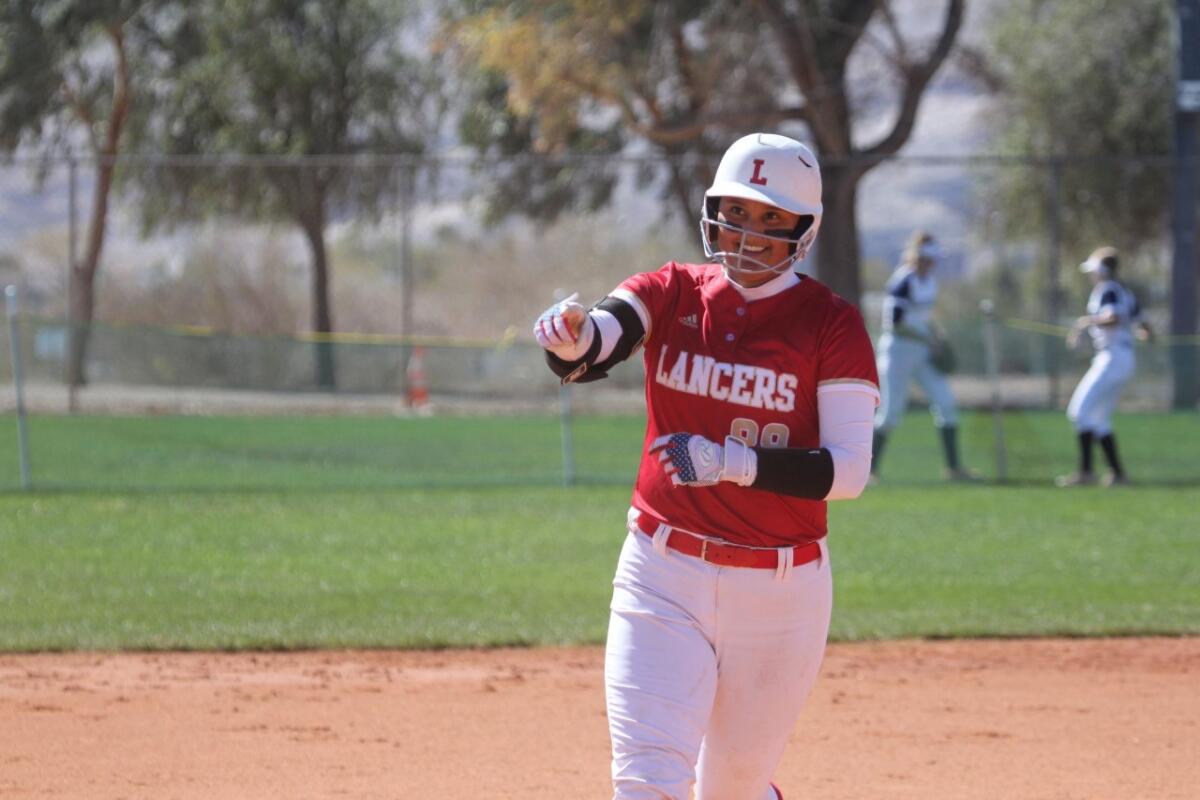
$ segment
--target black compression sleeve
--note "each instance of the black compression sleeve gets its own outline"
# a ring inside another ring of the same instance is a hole
[[[832,456],[827,449],[777,448],[754,448],[757,455],[757,476],[751,487],[786,495],[808,499],[819,500],[827,496],[832,486],[834,475]]]

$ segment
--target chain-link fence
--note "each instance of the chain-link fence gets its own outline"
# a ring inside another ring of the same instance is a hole
[[[528,323],[563,287],[597,299],[628,275],[676,260],[700,259],[695,203],[679,195],[674,178],[695,168],[670,159],[527,158],[490,160],[394,158],[360,159],[128,159],[120,163],[95,276],[94,322],[85,341],[83,372],[88,384],[393,394],[403,392],[409,346],[423,337],[433,349],[428,366],[447,394],[474,397],[545,391],[535,353],[526,352]],[[937,272],[942,288],[938,313],[960,347],[963,374],[982,373],[979,301],[991,298],[1007,328],[1002,371],[1045,378],[1042,403],[1058,405],[1079,361],[1062,350],[1060,333],[1083,308],[1089,286],[1075,267],[1093,246],[1105,242],[1124,247],[1123,276],[1160,332],[1166,332],[1170,297],[1169,193],[1174,166],[1168,159],[1027,161],[994,158],[896,158],[875,166],[858,186],[863,313],[874,334],[878,326],[883,287],[911,230],[924,227],[939,236],[946,255]],[[14,163],[1,168],[0,283],[18,285],[30,334],[30,379],[65,382],[79,313],[68,300],[90,255],[91,172],[89,163],[67,160],[49,164]],[[1144,360],[1154,380],[1167,379],[1163,350],[1149,349]],[[1106,199],[1088,175],[1112,175],[1101,187],[1119,200]],[[1193,340],[1167,340],[1161,346],[1194,347]],[[312,335],[324,325],[336,335]]]
[[[679,178],[697,165],[659,158],[376,159],[126,159],[119,164],[95,275],[93,322],[81,326],[80,277],[93,258],[91,165],[84,161],[0,166],[0,284],[19,288],[27,404],[33,413],[409,413],[416,408],[447,412],[559,414],[561,397],[528,334],[532,319],[565,290],[596,300],[629,275],[674,260],[702,259],[697,222],[700,199],[680,190]],[[1176,166],[1169,160],[1026,160],[995,158],[895,158],[872,167],[857,188],[863,314],[873,335],[878,333],[884,285],[913,229],[928,228],[943,243],[938,314],[959,355],[953,385],[966,407],[989,403],[980,301],[992,300],[1000,323],[1003,402],[1011,407],[1062,408],[1090,353],[1066,350],[1064,337],[1072,318],[1082,313],[1090,286],[1076,266],[1096,244],[1122,247],[1122,276],[1159,332],[1168,331],[1171,278],[1168,196]],[[1138,348],[1140,369],[1121,400],[1124,410],[1168,410],[1179,363],[1197,365],[1195,337],[1166,337]],[[635,362],[574,396],[573,415],[640,411],[642,369]],[[13,408],[11,366],[0,360],[0,404]],[[71,356],[82,352],[76,375]]]

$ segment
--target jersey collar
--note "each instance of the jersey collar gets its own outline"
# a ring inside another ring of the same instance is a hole
[[[730,286],[737,290],[746,302],[752,302],[774,296],[801,283],[801,277],[795,272],[788,270],[763,284],[752,288],[743,287],[731,280],[727,276],[723,276]]]

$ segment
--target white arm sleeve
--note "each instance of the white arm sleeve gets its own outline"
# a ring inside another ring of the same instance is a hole
[[[825,500],[852,499],[858,497],[866,486],[870,473],[875,410],[880,398],[878,390],[870,384],[853,382],[837,382],[820,385],[817,392],[820,446],[828,450],[832,457],[834,472],[832,484]]]
[[[603,362],[611,355],[622,333],[621,324],[614,315],[605,310],[599,309],[588,312],[595,326],[597,335],[601,337],[601,348],[596,358],[596,362]]]

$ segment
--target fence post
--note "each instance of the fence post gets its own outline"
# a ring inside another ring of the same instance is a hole
[[[1006,481],[1006,456],[1003,426],[1003,410],[999,364],[999,344],[994,304],[989,298],[980,302],[980,308],[984,318],[984,337],[986,366],[991,390],[991,407],[994,425],[996,481],[1001,482]]]
[[[1063,163],[1061,158],[1055,157],[1051,162],[1049,202],[1049,251],[1047,259],[1047,282],[1045,321],[1048,325],[1058,325],[1063,291],[1059,279],[1062,234],[1061,215],[1061,194],[1063,178]],[[1060,394],[1059,375],[1058,341],[1048,337],[1044,342],[1044,355],[1048,381],[1048,407],[1057,408]]]
[[[400,393],[407,398],[411,392],[408,375],[412,354],[411,339],[413,332],[414,288],[412,234],[413,224],[413,209],[415,186],[415,166],[408,156],[401,161],[398,182],[400,229],[398,276],[401,296],[399,329],[400,335]]]
[[[559,391],[563,473],[562,477],[564,486],[570,486],[575,483],[576,475],[573,445],[573,418],[572,409],[571,384],[562,384]]]
[[[26,490],[31,489],[31,481],[26,414],[23,393],[23,383],[18,318],[18,294],[16,286],[9,285],[5,290],[10,339],[18,437],[21,489]]]
[[[1196,283],[1197,260],[1196,237],[1197,215],[1197,187],[1200,162],[1197,138],[1200,130],[1200,55],[1193,44],[1200,33],[1200,0],[1177,0],[1178,28],[1177,45],[1179,66],[1174,113],[1174,166],[1171,223],[1173,241],[1170,334],[1180,338],[1195,335],[1197,322]],[[1198,395],[1196,350],[1178,339],[1170,349],[1173,378],[1173,409],[1195,409]]]
[[[559,391],[560,428],[562,450],[563,473],[562,478],[564,487],[575,484],[576,476],[573,441],[572,385],[568,383],[561,383]],[[553,302],[558,303],[568,298],[565,290],[557,287],[552,294]]]
[[[68,216],[68,259],[66,279],[66,313],[67,345],[66,358],[64,364],[64,376],[67,387],[67,411],[72,414],[78,411],[78,387],[71,373],[71,365],[74,361],[74,352],[77,345],[75,331],[73,300],[76,286],[78,224],[77,203],[77,194],[78,172],[76,158],[72,154],[68,159]]]

